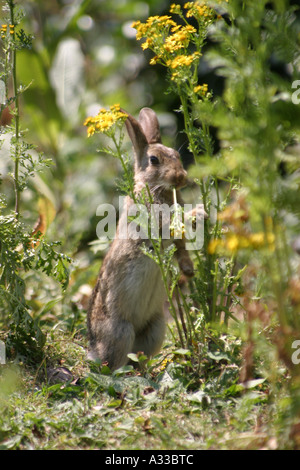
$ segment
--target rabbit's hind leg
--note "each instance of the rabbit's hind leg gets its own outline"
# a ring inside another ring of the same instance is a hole
[[[163,313],[159,312],[159,313],[153,316],[151,320],[147,325],[141,332],[137,334],[133,346],[133,353],[142,352],[148,357],[153,356],[159,352],[161,348],[164,339],[165,333],[165,321]]]
[[[91,360],[98,360],[102,363],[108,363],[109,369],[114,370],[124,365],[128,362],[128,353],[132,352],[135,336],[133,325],[129,322],[125,320],[122,320],[115,323],[116,324],[105,325],[100,338],[91,338],[90,343],[90,349],[87,357]]]

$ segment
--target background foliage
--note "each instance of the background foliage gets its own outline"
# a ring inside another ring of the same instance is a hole
[[[5,448],[55,447],[56,433],[60,434],[59,447],[118,447],[133,448],[136,435],[141,436],[139,446],[209,448],[299,448],[299,422],[300,404],[299,365],[292,361],[292,343],[300,338],[299,315],[299,263],[297,239],[299,229],[299,106],[291,101],[293,82],[299,78],[299,17],[291,2],[281,0],[212,2],[224,19],[211,25],[198,69],[198,82],[207,84],[209,99],[187,100],[166,77],[166,68],[163,64],[148,65],[153,55],[150,49],[142,50],[131,25],[133,21],[146,21],[149,16],[169,14],[170,3],[166,1],[94,0],[29,1],[16,3],[16,22],[20,22],[14,46],[17,50],[16,73],[20,94],[14,88],[13,71],[8,69],[8,92],[12,99],[9,112],[2,99],[0,163],[1,186],[0,267],[0,339],[6,342],[11,361],[0,373],[0,438]],[[192,285],[195,341],[190,351],[168,341],[159,359],[146,364],[138,357],[143,376],[128,376],[126,369],[116,376],[102,368],[101,374],[85,363],[85,320],[87,301],[104,255],[96,238],[96,207],[103,202],[117,203],[116,178],[122,175],[120,161],[96,150],[108,144],[104,136],[87,140],[84,119],[115,102],[135,116],[143,105],[152,107],[158,112],[165,143],[180,149],[183,162],[197,183],[184,192],[187,202],[206,197],[206,210],[216,209],[220,215],[215,225],[207,221],[205,253],[196,259],[198,271]],[[66,368],[62,384],[51,381],[51,372],[58,372],[57,365],[66,365],[74,374],[70,377]],[[13,140],[18,109],[21,129],[20,144]],[[21,382],[36,405],[33,409],[29,399],[21,404]],[[20,190],[19,216],[15,217],[16,187]],[[183,439],[179,439],[178,418],[187,430]],[[28,366],[20,369],[10,365],[24,360]],[[2,24],[9,23],[8,11],[4,11]],[[20,172],[16,179],[16,159],[20,162]],[[209,143],[202,145],[204,135],[209,136]],[[103,418],[103,428],[97,425],[99,416]],[[5,70],[5,56],[2,52],[2,69]],[[38,230],[46,235],[40,242]],[[175,405],[176,401],[183,403],[182,409]],[[1,1],[3,7],[13,3]]]

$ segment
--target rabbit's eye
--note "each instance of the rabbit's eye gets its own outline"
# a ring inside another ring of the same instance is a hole
[[[159,163],[159,159],[155,156],[150,156],[150,161],[152,165],[158,165]]]

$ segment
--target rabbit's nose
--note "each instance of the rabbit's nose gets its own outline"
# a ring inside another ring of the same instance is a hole
[[[186,181],[187,177],[187,172],[184,170],[182,170],[179,174],[179,180],[182,182]]]
[[[186,184],[187,174],[188,173],[184,170],[182,171],[178,173],[177,172],[176,178],[176,182],[178,186],[182,186],[182,185]]]

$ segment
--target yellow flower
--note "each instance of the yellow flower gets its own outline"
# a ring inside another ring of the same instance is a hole
[[[94,133],[95,132],[95,128],[93,126],[89,126],[87,130],[88,137],[91,137]]]
[[[177,32],[181,27],[182,29],[182,26],[181,25],[177,25],[172,28],[171,29],[172,34],[173,33]]]
[[[202,96],[206,96],[206,95],[208,91],[208,85],[206,84],[202,84],[204,85],[199,85],[195,87],[194,88],[194,92],[197,93],[201,94]]]
[[[161,371],[165,369],[170,362],[172,362],[172,358],[165,357],[161,363],[160,368]]]
[[[153,17],[156,22],[163,26],[176,26],[176,23],[172,20],[171,16],[170,16],[164,15],[166,16],[157,17]]]
[[[181,12],[181,6],[178,4],[172,4],[170,8],[170,13],[175,14],[180,14]]]
[[[239,246],[239,237],[235,234],[231,234],[226,241],[226,248],[231,252],[236,252]]]
[[[100,132],[107,133],[116,123],[125,121],[127,115],[120,110],[120,104],[115,104],[110,107],[110,110],[106,110],[105,108],[100,109],[99,113],[93,117],[87,117],[84,123],[85,126],[87,126],[87,133],[88,137],[92,136],[96,132]]]
[[[6,24],[2,24],[1,27],[1,37],[3,40],[6,36],[7,30],[7,26]]]
[[[141,21],[136,21],[132,23],[131,26],[132,28],[137,29],[140,27],[141,23]]]
[[[211,239],[208,246],[208,252],[209,254],[213,254],[216,253],[218,247],[223,245],[223,241],[219,239]]]
[[[145,42],[141,45],[142,49],[144,50],[151,47],[153,43],[153,39],[151,38],[147,38]]]
[[[191,65],[195,60],[199,58],[201,54],[198,52],[193,53],[195,54],[187,55],[180,55],[168,61],[167,64],[170,68],[175,69],[179,67],[186,67]]]
[[[188,39],[184,36],[180,35],[176,33],[172,36],[167,37],[165,43],[164,48],[166,51],[171,53],[183,48],[186,48],[188,44]]]
[[[193,26],[189,25],[180,27],[182,26],[177,25],[176,27],[172,28],[171,32],[174,32],[174,34],[166,38],[164,48],[166,51],[171,53],[180,49],[185,48],[189,45],[191,34],[196,32],[196,30]]]
[[[139,21],[134,22],[132,25],[133,28],[137,30],[136,39],[139,40],[147,36],[150,40],[157,31],[161,34],[164,30],[169,30],[170,27],[175,27],[176,23],[171,19],[171,16],[165,15],[163,16],[152,16],[147,19],[146,23],[142,23]],[[147,48],[142,46],[144,49]]]
[[[214,18],[215,16],[215,12],[214,10],[203,3],[195,2],[188,2],[184,4],[184,8],[189,11],[187,11],[186,16],[188,18],[193,16],[199,20],[210,20]]]
[[[274,233],[267,233],[267,241],[269,245],[269,248],[273,250],[274,248],[275,250],[275,237]]]
[[[156,56],[152,58],[149,63],[150,65],[154,65],[157,64],[157,63],[159,59],[159,58],[160,57]]]
[[[263,232],[259,232],[259,233],[250,234],[249,239],[251,243],[254,247],[259,247],[263,245],[264,245],[265,241],[265,237]]]
[[[264,232],[258,232],[249,235],[249,240],[251,244],[254,248],[258,248],[266,246],[268,246],[269,249],[273,250],[275,247],[274,242],[275,244],[275,237],[274,233],[267,233],[266,236]]]

